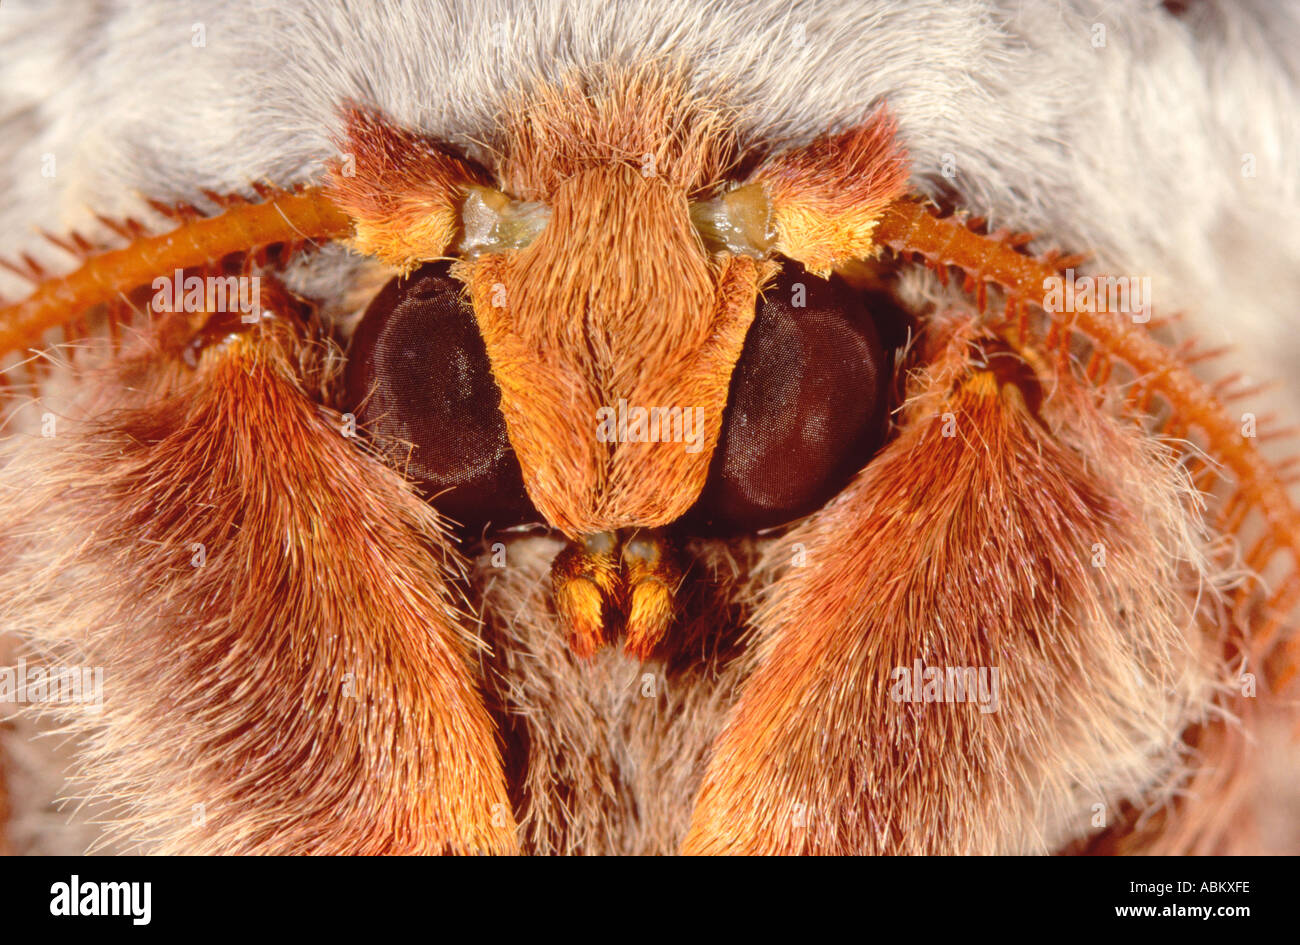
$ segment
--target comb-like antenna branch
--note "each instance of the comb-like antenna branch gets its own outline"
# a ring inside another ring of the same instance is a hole
[[[1056,277],[1063,263],[1076,264],[1079,258],[1052,254],[1040,261],[1005,243],[973,232],[959,220],[937,217],[918,201],[903,198],[884,210],[873,234],[876,241],[901,254],[918,254],[939,271],[954,265],[977,283],[993,282],[1011,297],[1033,305],[1047,313],[1054,330],[1066,335],[1072,330],[1082,332],[1111,357],[1128,365],[1143,382],[1143,388],[1175,405],[1182,416],[1206,437],[1209,450],[1237,476],[1237,490],[1262,514],[1273,551],[1285,549],[1292,561],[1292,571],[1300,569],[1300,514],[1278,473],[1259,451],[1256,440],[1242,435],[1239,420],[1230,415],[1214,387],[1197,378],[1175,352],[1152,336],[1150,327],[1105,312],[1053,312],[1044,306],[1046,280]],[[1273,603],[1294,606],[1297,601],[1279,601],[1275,594]]]
[[[282,242],[294,243],[341,238],[351,232],[351,220],[317,189],[308,189],[298,193],[277,193],[262,203],[233,205],[220,215],[190,220],[165,233],[137,238],[124,247],[88,257],[78,269],[65,276],[43,279],[32,294],[18,303],[0,308],[0,356],[39,342],[49,329],[69,322],[94,305],[110,301],[164,273],[211,263],[228,255]]]

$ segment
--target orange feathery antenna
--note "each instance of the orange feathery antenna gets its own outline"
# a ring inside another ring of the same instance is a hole
[[[180,222],[175,228],[152,236],[139,221],[100,221],[128,242],[126,246],[101,252],[79,233],[66,240],[51,237],[51,241],[81,261],[81,265],[68,275],[53,276],[32,259],[25,258],[22,264],[4,263],[5,267],[36,285],[31,295],[17,303],[0,307],[0,356],[39,343],[52,328],[69,323],[90,307],[115,300],[125,293],[173,270],[215,265],[230,254],[246,253],[275,244],[301,245],[337,239],[351,233],[352,223],[318,188],[284,191],[256,185],[261,202],[250,202],[238,196],[204,195],[225,209],[209,218],[190,205],[151,203],[155,210]]]

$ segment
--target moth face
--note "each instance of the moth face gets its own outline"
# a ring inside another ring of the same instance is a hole
[[[441,511],[472,530],[542,520],[571,540],[552,566],[556,605],[577,653],[590,654],[622,629],[630,653],[646,654],[661,639],[675,612],[683,572],[674,546],[693,534],[755,533],[813,512],[840,490],[880,444],[889,361],[870,310],[831,270],[842,261],[872,255],[875,218],[905,185],[906,167],[883,111],[859,128],[762,158],[741,153],[727,110],[688,92],[670,73],[613,70],[529,93],[511,104],[492,169],[475,167],[439,144],[359,109],[347,113],[347,149],[356,156],[355,175],[335,171],[332,196],[356,221],[354,248],[394,264],[402,272],[370,306],[351,345],[348,393],[368,431],[409,446],[407,470]],[[744,180],[729,172],[740,159],[757,166]]]
[[[883,424],[884,356],[871,312],[828,268],[839,255],[864,255],[875,213],[901,185],[903,167],[882,127],[767,162],[746,181],[727,175],[739,156],[734,133],[721,109],[687,95],[670,80],[618,77],[599,87],[560,86],[535,92],[514,103],[499,158],[491,170],[474,168],[439,146],[363,111],[349,114],[349,146],[358,156],[355,179],[336,175],[338,201],[359,219],[357,246],[406,270],[371,307],[354,342],[349,386],[370,428],[412,443],[411,467],[446,513],[463,523],[505,526],[539,518],[573,539],[674,523],[686,516],[698,529],[751,532],[788,522],[827,501],[870,454]],[[864,159],[885,167],[855,195]],[[808,273],[800,257],[823,271]]]

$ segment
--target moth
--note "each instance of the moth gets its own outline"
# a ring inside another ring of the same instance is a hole
[[[505,97],[488,140],[449,141],[358,97],[337,101],[332,157],[306,182],[251,180],[239,191],[203,190],[85,233],[50,234],[63,265],[23,255],[6,263],[29,287],[0,308],[10,422],[0,496],[0,613],[27,664],[102,668],[102,704],[57,708],[75,742],[77,793],[105,806],[105,844],[169,853],[898,853],[1221,852],[1240,842],[1251,805],[1241,779],[1252,717],[1282,701],[1295,672],[1294,611],[1300,596],[1300,519],[1286,474],[1230,405],[1244,392],[1206,379],[1213,356],[1184,339],[1141,284],[1050,248],[1050,235],[1013,234],[919,188],[892,102],[865,95],[859,117],[792,140],[753,138],[726,94],[674,58],[610,59],[523,81]]]

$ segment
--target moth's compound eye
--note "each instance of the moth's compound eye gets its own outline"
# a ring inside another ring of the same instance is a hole
[[[733,375],[722,431],[704,490],[686,520],[710,532],[747,532],[780,525],[817,509],[839,491],[880,446],[885,424],[891,354],[883,345],[864,298],[837,276],[827,280],[812,276],[796,263],[787,262],[779,278],[763,292]]]
[[[497,388],[471,306],[463,294],[463,285],[449,275],[448,262],[425,264],[409,276],[393,279],[372,302],[354,333],[346,376],[347,397],[360,426],[370,433],[395,464],[421,485],[436,509],[468,528],[505,527],[540,519],[527,496],[519,463],[509,443]]]

